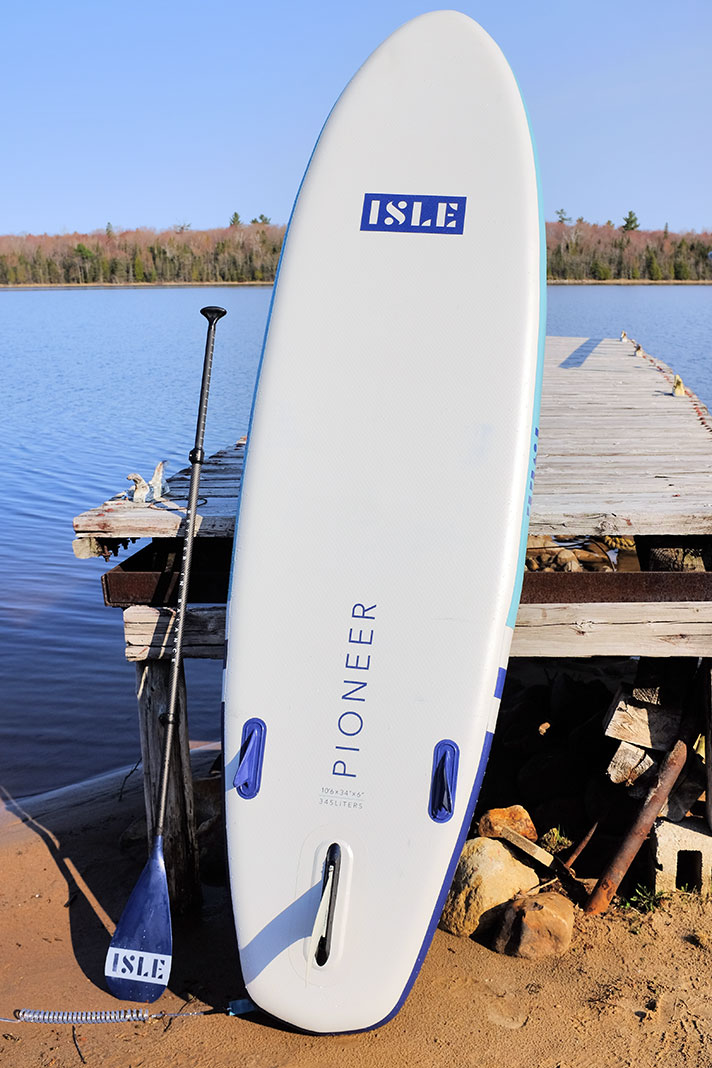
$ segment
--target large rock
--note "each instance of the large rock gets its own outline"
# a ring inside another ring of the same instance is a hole
[[[566,952],[571,942],[574,915],[572,903],[560,894],[548,892],[529,897],[517,897],[506,906],[492,944],[497,952],[528,959],[550,956],[560,956]]]
[[[462,936],[482,935],[496,918],[499,907],[519,893],[531,889],[537,885],[539,880],[532,868],[515,858],[508,848],[497,839],[480,837],[466,841],[440,921],[440,927],[450,933]]]
[[[486,811],[479,821],[478,827],[480,836],[494,838],[502,837],[501,830],[503,826],[534,842],[538,839],[537,831],[527,811],[520,805],[513,805],[503,808],[493,808]]]

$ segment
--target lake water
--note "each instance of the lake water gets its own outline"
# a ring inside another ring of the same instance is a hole
[[[229,315],[218,324],[205,447],[210,453],[236,440],[246,432],[255,376],[271,292],[269,288],[202,288],[0,291],[0,331],[5,401],[2,431],[4,506],[0,600],[0,785],[17,797],[65,785],[139,760],[134,668],[123,660],[122,612],[103,606],[99,575],[108,567],[102,560],[76,560],[71,549],[73,516],[127,487],[126,474],[136,470],[149,477],[159,459],[166,460],[169,475],[185,465],[193,442],[206,326],[198,310],[209,303],[226,306]],[[712,407],[712,287],[550,286],[547,334],[589,337],[617,337],[622,329],[671,366]],[[208,740],[219,737],[220,663],[188,661],[187,670],[191,738]]]

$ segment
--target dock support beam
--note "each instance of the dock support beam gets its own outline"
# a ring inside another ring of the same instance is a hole
[[[187,725],[185,678],[181,664],[176,726],[171,763],[165,824],[164,851],[171,904],[175,913],[184,914],[200,906],[201,896],[189,744]],[[157,806],[166,716],[168,709],[169,687],[171,663],[167,660],[147,660],[136,664],[136,680],[148,839],[150,845],[154,831],[153,823]]]

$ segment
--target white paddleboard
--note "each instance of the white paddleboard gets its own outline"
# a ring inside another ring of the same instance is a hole
[[[302,1029],[322,1033],[360,1030],[382,1024],[402,1005],[432,937],[474,807],[496,718],[519,595],[536,440],[535,417],[542,334],[541,234],[535,162],[527,118],[514,77],[494,41],[469,17],[448,11],[423,15],[399,29],[366,62],[339,98],[318,140],[290,221],[271,310],[249,436],[229,602],[224,734],[229,865],[241,966],[249,995],[260,1008]]]

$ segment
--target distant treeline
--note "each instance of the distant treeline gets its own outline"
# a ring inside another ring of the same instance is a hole
[[[110,228],[90,234],[0,236],[0,285],[37,284],[41,285],[98,284],[234,282],[270,282],[274,279],[285,227],[256,223],[204,231],[193,231],[187,227],[161,232],[145,229],[117,232]]]
[[[574,223],[561,221],[546,224],[547,234],[548,277],[553,280],[596,280],[704,281],[712,279],[712,261],[708,258],[712,247],[712,233],[670,233],[667,228],[657,231],[643,231],[634,226],[615,228],[612,222],[602,225],[590,224],[581,219]]]
[[[245,225],[238,223],[223,229],[195,231],[186,226],[160,232],[148,229],[114,232],[112,228],[87,234],[0,236],[0,285],[34,285],[233,282],[273,282],[286,227],[260,221]],[[553,280],[589,280],[712,281],[712,234],[640,230],[632,211],[624,227],[560,219],[547,225],[548,277]]]

